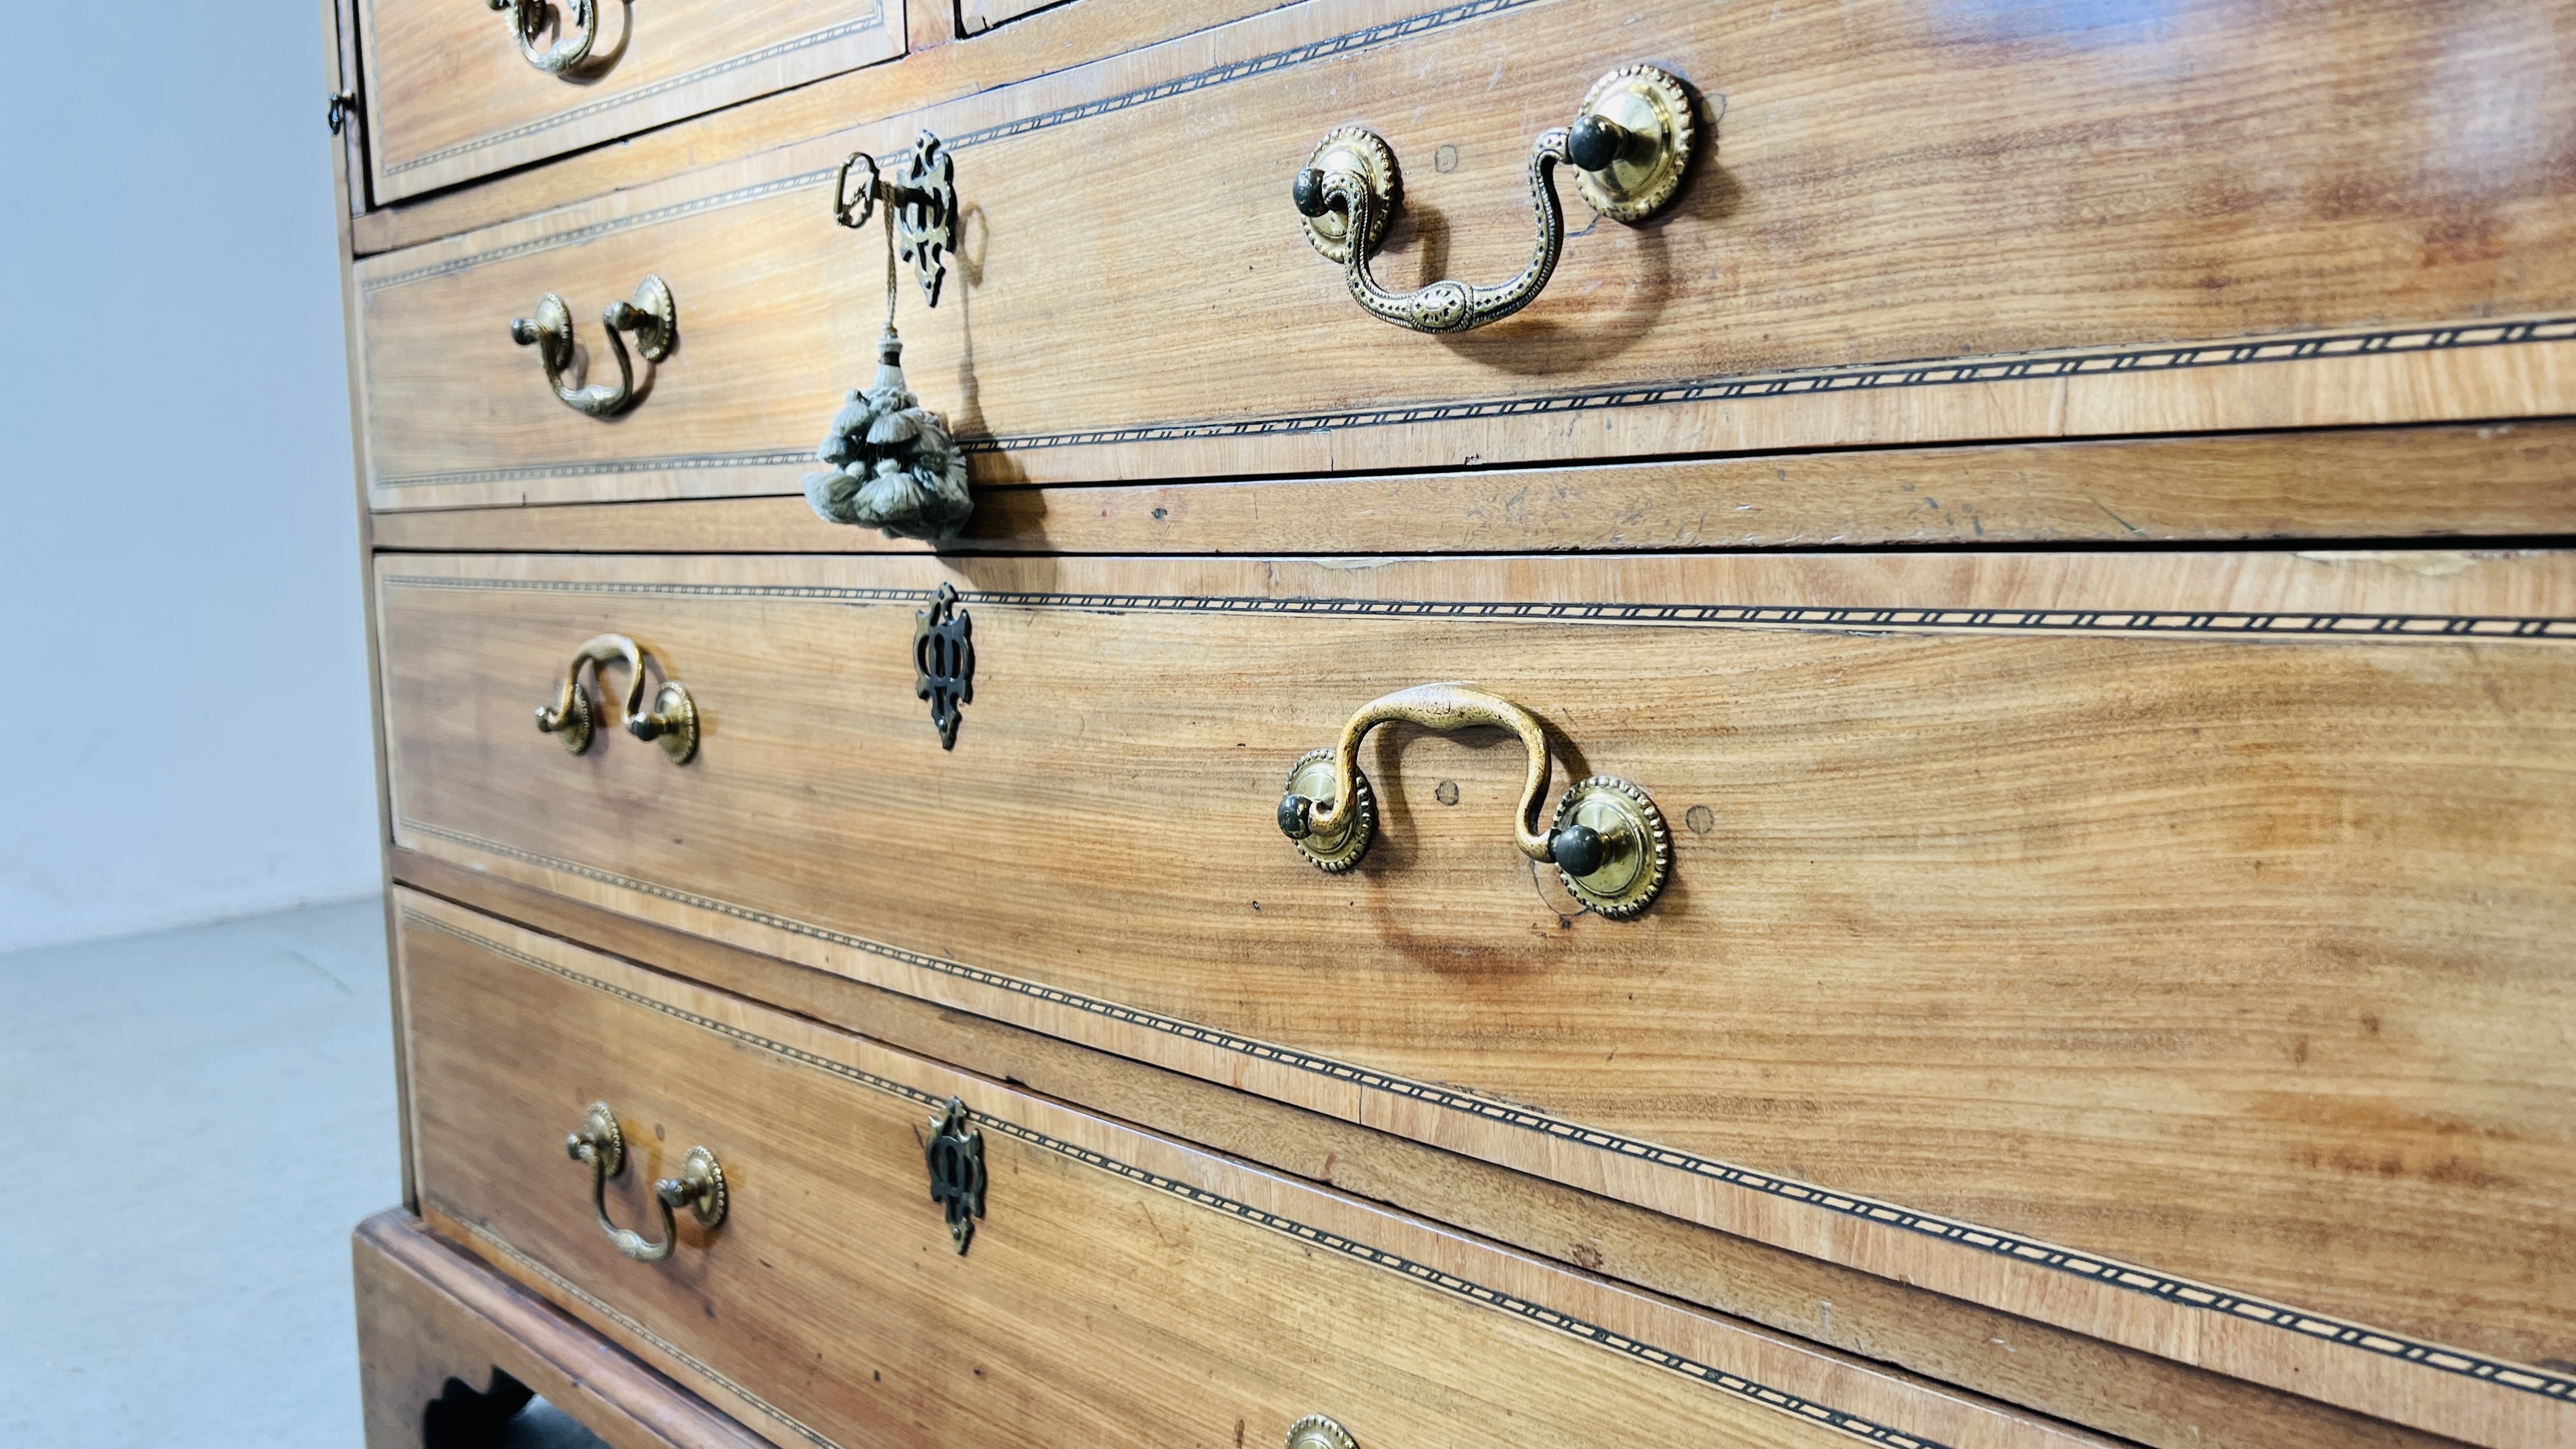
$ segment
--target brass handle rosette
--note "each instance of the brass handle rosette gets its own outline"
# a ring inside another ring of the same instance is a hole
[[[638,402],[650,386],[650,376],[640,389],[622,333],[634,333],[636,351],[652,364],[665,360],[676,346],[676,303],[668,284],[657,275],[648,275],[638,286],[632,300],[612,303],[601,314],[607,338],[619,375],[617,383],[576,384],[572,375],[578,356],[571,307],[559,293],[542,296],[533,317],[517,318],[510,323],[510,337],[521,346],[535,346],[548,382],[561,402],[586,416],[609,418]]]
[[[1375,279],[1368,264],[1402,195],[1394,152],[1381,137],[1363,127],[1342,127],[1324,136],[1293,180],[1291,195],[1311,244],[1326,258],[1342,265],[1350,295],[1369,314],[1415,331],[1438,333],[1469,331],[1513,315],[1541,294],[1561,257],[1565,222],[1552,175],[1559,163],[1577,168],[1579,193],[1598,214],[1632,224],[1661,212],[1677,195],[1692,158],[1695,129],[1689,92],[1677,77],[1653,66],[1636,65],[1612,72],[1595,84],[1569,127],[1547,129],[1535,139],[1525,174],[1538,226],[1531,259],[1519,274],[1495,287],[1444,279],[1405,294],[1388,290]]]
[[[573,657],[552,704],[536,708],[535,719],[538,731],[555,735],[568,753],[583,753],[593,735],[594,708],[581,680],[586,665],[596,679],[608,664],[623,663],[631,679],[621,715],[626,730],[639,739],[656,742],[673,764],[685,764],[694,754],[700,734],[697,706],[685,685],[666,677],[655,694],[650,712],[642,709],[647,678],[643,651],[631,637],[604,633],[584,643]]]
[[[564,0],[565,14],[553,45],[543,47],[538,42],[548,28],[548,0],[487,0],[490,10],[509,14],[512,31],[523,58],[536,70],[558,76],[579,67],[591,54],[599,36],[601,0]]]
[[[605,1181],[621,1172],[625,1162],[623,1135],[613,1110],[603,1101],[589,1107],[582,1128],[566,1137],[567,1157],[592,1167],[592,1198],[597,1225],[622,1254],[637,1261],[654,1262],[668,1257],[676,1244],[676,1210],[686,1206],[704,1228],[713,1229],[725,1219],[728,1203],[724,1173],[713,1153],[702,1145],[691,1147],[683,1159],[680,1176],[656,1181],[653,1194],[663,1225],[659,1242],[649,1241],[630,1229],[618,1227],[609,1217],[604,1202]]]
[[[1287,1439],[1287,1449],[1358,1449],[1355,1440],[1343,1426],[1328,1416],[1320,1414],[1308,1414],[1291,1425]]]
[[[1461,681],[1422,685],[1392,693],[1363,706],[1347,723],[1337,746],[1308,753],[1292,766],[1276,820],[1281,830],[1314,865],[1330,874],[1350,870],[1362,858],[1377,829],[1374,793],[1356,763],[1360,744],[1369,731],[1383,723],[1402,722],[1445,733],[1484,725],[1509,729],[1522,740],[1528,760],[1525,783],[1513,821],[1514,844],[1530,860],[1555,865],[1566,888],[1590,909],[1616,920],[1641,914],[1662,889],[1670,869],[1670,835],[1663,816],[1642,789],[1619,777],[1592,776],[1567,787],[1544,833],[1530,824],[1550,776],[1550,755],[1543,727],[1526,709]]]

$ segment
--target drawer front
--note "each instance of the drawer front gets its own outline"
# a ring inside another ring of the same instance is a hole
[[[2576,555],[2148,555],[1500,560],[1337,565],[1230,560],[914,559],[382,557],[379,596],[397,843],[644,917],[1272,1095],[1670,1213],[2455,1436],[2491,1443],[2564,1442],[2567,1376],[2517,1365],[2570,1357],[2563,1305],[2576,1295],[2576,1139],[2565,1038],[2576,1002],[2562,947],[2576,921],[2576,843],[2565,830],[2576,723]],[[1363,753],[1382,828],[1349,874],[1314,871],[1273,822],[1288,766],[1388,690],[1464,677],[1534,710],[1579,764],[1642,785],[1669,822],[1671,884],[1635,921],[1593,916],[1514,849],[1509,819],[1525,766],[1509,735],[1380,729]],[[705,733],[688,764],[620,735],[571,756],[530,726],[579,643],[606,628],[632,635],[695,694]],[[963,584],[975,660],[952,750],[917,692],[914,638],[932,586]]]
[[[431,1223],[784,1444],[1282,1443],[1303,1414],[1328,1413],[1371,1449],[1491,1443],[2052,1446],[2106,1442],[1569,1273],[477,915],[408,891],[399,896],[402,974],[421,1200]],[[595,1099],[615,1109],[628,1159],[601,1199],[612,1220],[660,1235],[645,1184],[703,1145],[724,1172],[727,1208],[711,1231],[683,1211],[673,1252],[657,1263],[624,1257],[595,1221],[588,1172],[561,1145]],[[962,1252],[931,1194],[923,1141],[952,1096],[971,1108],[987,1188]]]
[[[2576,534],[2576,420],[2548,419],[2511,423],[1806,452],[1667,461],[1217,481],[1066,485],[983,490],[964,532],[939,546],[943,552],[1194,555],[1527,553],[1834,546],[1868,538],[1913,545],[2187,544],[2269,539],[2541,538]],[[803,496],[378,512],[370,520],[377,547],[398,551],[800,553],[920,552],[921,543],[821,523]]]
[[[378,507],[793,492],[844,390],[873,376],[884,277],[874,239],[832,222],[834,169],[852,149],[899,157],[923,127],[946,140],[967,220],[947,293],[935,312],[908,288],[900,317],[910,382],[952,425],[984,483],[1310,472],[1860,444],[2498,418],[2576,412],[2576,180],[2549,148],[2576,123],[2576,6],[2503,7],[2473,24],[2439,6],[2340,6],[2334,21],[2251,1],[2164,7],[2150,20],[1927,4],[1666,6],[1646,18],[1603,0],[1484,0],[1397,16],[1362,0],[1309,0],[1123,56],[865,124],[358,265],[372,480]],[[1546,290],[1517,317],[1446,337],[1404,332],[1368,317],[1303,235],[1289,181],[1327,130],[1365,122],[1394,148],[1405,198],[1377,268],[1387,285],[1503,281],[1530,257],[1535,220],[1523,175],[1533,135],[1564,123],[1605,70],[1649,56],[1705,92],[1707,154],[1673,211],[1638,227],[1594,218],[1563,179],[1574,232]],[[505,328],[550,289],[574,298],[584,328],[650,273],[676,290],[682,341],[646,400],[612,425],[561,408]]]
[[[602,0],[541,0],[537,36],[522,43],[517,0],[506,10],[455,0],[362,0],[360,25],[367,87],[365,116],[375,201],[383,203],[447,187],[902,54],[905,47],[905,0],[813,0],[748,6],[711,0],[666,0],[641,7]]]

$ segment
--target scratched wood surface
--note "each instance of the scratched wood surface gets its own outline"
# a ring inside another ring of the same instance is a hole
[[[416,889],[537,931],[938,1060],[1216,1151],[1267,1166],[1610,1277],[2156,1449],[2435,1449],[2458,1442],[1729,1233],[1723,1233],[1332,1117],[635,918],[408,850],[393,851],[394,878]]]
[[[406,892],[400,933],[405,1012],[414,1039],[421,1183],[432,1224],[782,1443],[919,1444],[1053,1443],[1278,1444],[1299,1415],[1328,1412],[1368,1445],[1463,1446],[1516,1437],[1566,1445],[1719,1442],[1777,1449],[1852,1441],[1988,1446],[2108,1445],[2109,1441],[1537,1260]],[[632,1155],[607,1204],[621,1223],[648,1209],[643,1184],[704,1143],[727,1169],[729,1214],[712,1232],[687,1222],[673,1256],[653,1265],[622,1259],[593,1222],[586,1170],[564,1159],[562,1135],[595,1099],[617,1110]],[[960,1255],[928,1191],[921,1144],[930,1114],[953,1094],[976,1112],[990,1184],[969,1250]]]
[[[2500,1444],[2571,1416],[2510,1361],[2566,1359],[2576,1159],[2569,1152],[2567,751],[2576,733],[2576,658],[2561,641],[2501,637],[2576,614],[2576,555],[2258,553],[1293,561],[837,558],[620,559],[385,555],[379,566],[398,842],[460,863],[1379,1126],[1684,1217],[2455,1436]],[[1523,702],[1560,732],[1559,778],[1602,770],[1635,779],[1664,804],[1676,837],[1674,886],[1640,922],[1585,918],[1512,852],[1504,823],[1522,762],[1495,739],[1381,732],[1367,754],[1386,826],[1359,872],[1317,875],[1270,821],[1286,766],[1380,692],[1467,677]],[[529,724],[577,643],[606,628],[632,633],[697,694],[710,726],[700,759],[683,768],[621,735],[572,758]],[[942,577],[971,589],[978,671],[955,753],[942,752],[912,683],[914,610]],[[1598,606],[1858,608],[1795,628],[1618,626]],[[1504,618],[1402,617],[1333,600],[1508,604]],[[2495,1357],[2488,1377],[2434,1371],[2403,1355],[2419,1339]],[[2161,1297],[2075,1265],[2090,1253],[2141,1265]],[[1768,1174],[1878,1201],[1908,1222],[1798,1194]],[[2249,1296],[2272,1320],[2192,1304],[2197,1283]],[[2292,1309],[2395,1335],[2320,1341]],[[1996,1244],[1998,1232],[2077,1251],[2043,1263]],[[1951,609],[1958,629],[1913,628],[1888,608]]]
[[[906,46],[904,0],[819,0],[745,7],[716,0],[659,0],[643,5],[599,0],[598,40],[582,65],[556,75],[529,65],[513,36],[512,19],[485,6],[434,0],[362,0],[358,27],[364,56],[366,136],[375,197],[383,202],[443,188],[902,54]],[[554,27],[564,25],[574,5],[565,0],[548,6]]]
[[[1635,464],[1153,484],[985,488],[954,552],[1313,555],[1842,546],[1857,544],[1950,545],[2535,536],[2576,534],[2576,424],[2532,423],[1808,453]],[[430,551],[926,553],[928,545],[820,521],[800,496],[381,512],[370,519],[381,548]]]
[[[420,1449],[424,1442],[424,1410],[455,1378],[478,1392],[490,1387],[497,1368],[577,1420],[615,1449],[754,1449],[764,1442],[699,1399],[485,1265],[433,1237],[408,1213],[388,1210],[360,1223],[351,1243],[366,1449]]]
[[[2576,7],[2549,4],[2478,17],[2398,3],[2339,7],[2331,18],[2219,0],[2062,34],[2040,13],[1913,5],[1684,8],[1636,25],[1610,0],[1485,0],[1416,17],[1392,0],[1310,0],[1125,55],[846,128],[360,264],[373,478],[380,507],[787,491],[844,389],[872,372],[882,263],[828,215],[829,172],[853,148],[894,155],[925,125],[953,141],[967,222],[949,299],[903,313],[909,377],[970,443],[986,482],[1328,471],[1849,444],[2490,418],[2576,411],[2572,177],[2546,141],[2576,121],[2576,91],[2549,83],[2576,58]],[[1507,276],[1531,245],[1520,171],[1532,134],[1564,121],[1602,69],[1650,53],[1694,80],[1716,114],[1710,164],[1667,220],[1581,229],[1544,297],[1516,319],[1448,340],[1402,332],[1365,318],[1302,237],[1286,183],[1323,131],[1358,120],[1381,129],[1405,164],[1407,200],[1380,270],[1394,283]],[[677,292],[682,342],[641,405],[613,423],[562,408],[505,327],[550,289],[572,298],[592,348],[598,311],[654,272]],[[1979,374],[1901,360],[2019,359]],[[2497,94],[2525,98],[2508,127],[2483,121]],[[2285,339],[2257,361],[2238,344]]]

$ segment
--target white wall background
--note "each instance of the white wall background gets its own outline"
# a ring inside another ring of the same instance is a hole
[[[324,46],[313,0],[254,0],[254,4],[12,5],[0,51],[0,712],[0,950],[141,930],[356,894],[376,888],[374,801],[330,167]]]

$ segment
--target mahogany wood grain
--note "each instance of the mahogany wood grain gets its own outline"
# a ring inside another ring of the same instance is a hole
[[[483,6],[436,0],[361,0],[360,25],[373,196],[386,201],[433,191],[902,54],[906,45],[905,0],[820,0],[748,6],[715,0],[601,0],[597,42],[583,64],[559,75],[540,71],[521,55],[510,17]],[[564,24],[574,7],[568,0],[549,7],[556,26]]]
[[[698,1398],[482,1263],[433,1237],[408,1213],[388,1211],[361,1222],[351,1242],[367,1449],[419,1449],[424,1441],[423,1410],[454,1379],[481,1393],[498,1369],[583,1424],[615,1449],[756,1449],[762,1442]]]
[[[1169,484],[985,488],[964,537],[940,545],[947,552],[1350,554],[2096,542],[2100,543],[2576,535],[2576,425],[2550,421],[2448,428],[2378,429],[1800,454],[1642,464]],[[926,545],[820,521],[800,496],[515,508],[387,511],[373,516],[382,548],[424,551],[923,553]]]
[[[1624,1281],[2158,1449],[2432,1449],[2448,1440],[1728,1233],[1721,1233],[1343,1120],[623,915],[409,850],[394,851],[395,876],[406,885],[499,918],[869,1037],[915,1055],[972,1067],[990,1077]]]
[[[415,1054],[423,1182],[432,1224],[783,1444],[1278,1443],[1299,1415],[1328,1412],[1373,1449],[1493,1443],[1827,1445],[2107,1446],[2110,1441],[1530,1257],[409,893],[399,954]],[[592,1220],[586,1170],[563,1159],[562,1134],[595,1098],[613,1105],[627,1134],[631,1162],[608,1196],[612,1216],[634,1218],[648,1183],[692,1143],[708,1145],[726,1169],[729,1213],[713,1231],[685,1221],[673,1256],[651,1265],[621,1258]],[[974,1110],[990,1184],[970,1247],[960,1254],[928,1193],[921,1142],[933,1111],[954,1095]]]
[[[907,52],[918,53],[947,45],[958,38],[956,0],[909,0],[905,8]]]
[[[870,982],[1240,1086],[1706,1224],[2439,1432],[2490,1444],[2556,1441],[2576,1420],[2525,1362],[2566,1359],[2576,1158],[2570,1158],[2568,758],[2576,737],[2576,653],[2530,629],[2576,629],[2576,554],[1983,554],[1374,561],[386,556],[379,568],[400,844]],[[1381,732],[1367,756],[1385,826],[1359,872],[1317,875],[1270,821],[1288,763],[1385,690],[1463,676],[1521,701],[1560,732],[1564,772],[1626,774],[1660,799],[1675,829],[1675,885],[1641,922],[1585,918],[1514,855],[1504,823],[1521,761],[1488,739]],[[687,768],[621,736],[575,759],[528,724],[574,644],[605,628],[634,634],[698,694],[709,734]],[[911,685],[914,609],[942,577],[974,589],[977,689],[954,753],[943,752]],[[1680,607],[1859,608],[1794,627],[1675,626]],[[2408,1341],[2469,1349],[2464,1372],[2429,1368]],[[1915,627],[1887,609],[1952,609],[1956,628]],[[2298,1328],[2302,1312],[2346,1323],[2344,1340]],[[1629,604],[1663,623],[1604,622]]]
[[[957,46],[955,0],[906,4],[912,53],[898,62],[839,75],[637,134],[533,168],[486,179],[473,186],[395,202],[357,218],[356,256],[391,251],[602,196],[774,147],[782,137],[806,138],[849,126],[855,119],[887,116],[1127,52],[1274,7],[1274,0],[1083,0],[1054,6]]]
[[[872,374],[882,273],[869,244],[833,224],[825,191],[847,151],[895,154],[925,125],[952,141],[968,223],[950,299],[903,313],[908,376],[969,443],[982,482],[1059,482],[1456,466],[1853,445],[2503,418],[2576,412],[2576,179],[2546,139],[2576,124],[2576,90],[2549,83],[2576,58],[2576,7],[2528,6],[2466,25],[2448,10],[2390,3],[2338,6],[2330,22],[2241,0],[2207,0],[2062,34],[2036,15],[1918,4],[1684,7],[1638,23],[1609,0],[1501,0],[1415,14],[1416,0],[1308,0],[1130,53],[809,137],[778,135],[744,157],[360,263],[377,506],[457,506],[789,492],[844,389]],[[1531,135],[1564,119],[1601,70],[1644,53],[1681,70],[1722,110],[1708,167],[1672,216],[1640,229],[1600,222],[1576,234],[1546,295],[1509,322],[1443,340],[1366,318],[1302,237],[1285,182],[1325,129],[1365,120],[1405,157],[1407,202],[1380,270],[1393,281],[1506,276],[1529,252],[1530,214],[1519,176]],[[642,405],[609,423],[561,407],[505,324],[554,289],[590,319],[650,271],[674,286],[683,339]],[[2480,129],[2494,95],[2521,97],[2510,127]],[[1907,362],[1977,357],[1983,370]]]

